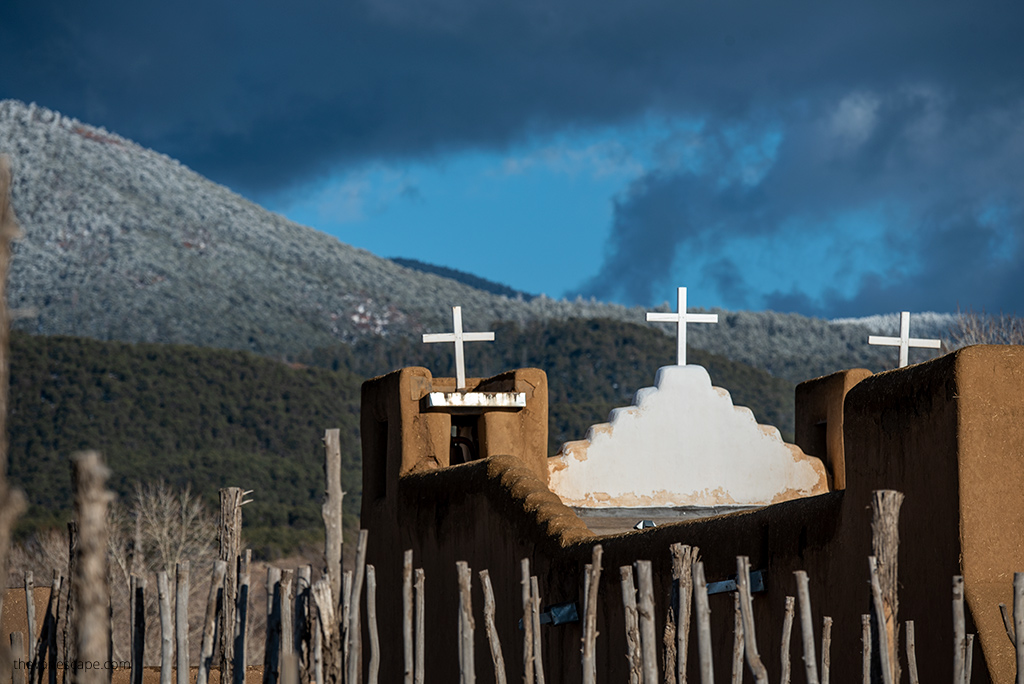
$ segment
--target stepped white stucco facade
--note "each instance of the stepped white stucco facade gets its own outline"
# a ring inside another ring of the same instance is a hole
[[[761,505],[828,492],[826,469],[820,459],[804,454],[799,447],[784,442],[776,427],[758,425],[750,409],[734,406],[728,392],[712,385],[708,372],[698,365],[662,367],[656,374],[655,386],[638,390],[631,407],[612,410],[608,422],[590,427],[586,440],[569,442],[549,462],[549,486],[567,505],[581,507],[615,507]]]

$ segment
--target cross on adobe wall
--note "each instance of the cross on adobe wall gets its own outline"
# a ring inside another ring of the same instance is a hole
[[[461,390],[466,387],[465,376],[464,349],[463,342],[488,341],[494,341],[494,332],[463,332],[461,306],[453,306],[453,333],[443,333],[423,334],[423,343],[454,342],[455,346],[455,353],[456,375],[457,380],[456,389]]]
[[[718,323],[718,314],[707,314],[687,313],[686,287],[679,287],[677,291],[677,313],[646,313],[646,321],[663,322],[677,322],[677,365],[686,365],[686,323]]]
[[[869,336],[868,341],[869,345],[896,346],[900,347],[899,364],[900,369],[908,365],[909,347],[938,349],[941,345],[941,341],[937,339],[910,338],[909,334],[910,328],[910,312],[904,311],[900,313],[900,332],[899,337]]]

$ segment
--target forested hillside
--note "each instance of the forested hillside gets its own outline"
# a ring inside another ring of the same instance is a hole
[[[136,482],[165,480],[177,489],[188,485],[215,509],[219,487],[238,486],[255,491],[244,515],[246,540],[259,554],[271,555],[322,539],[323,452],[320,437],[327,426],[341,428],[346,517],[351,530],[357,523],[361,486],[358,428],[359,392],[362,379],[407,365],[423,365],[439,376],[452,373],[452,345],[426,345],[403,338],[322,349],[291,365],[249,353],[173,345],[102,342],[82,338],[32,336],[15,332],[11,340],[10,475],[26,491],[31,505],[19,531],[62,525],[70,516],[71,494],[68,456],[80,449],[99,449],[112,469],[111,486],[121,495],[131,494]],[[590,424],[603,421],[611,408],[628,404],[637,388],[652,384],[657,367],[674,362],[674,341],[649,327],[605,320],[572,320],[498,325],[495,342],[467,345],[468,374],[490,375],[515,367],[540,367],[548,373],[550,394],[550,454],[565,441],[582,438]],[[754,368],[693,349],[689,360],[707,367],[715,384],[730,389],[735,403],[751,407],[759,421],[776,425],[791,439],[794,385]]]
[[[247,542],[260,553],[322,539],[321,500],[323,489],[323,429],[341,428],[346,517],[355,524],[361,487],[358,437],[359,379],[347,372],[293,367],[248,353],[169,345],[99,342],[82,338],[30,336],[14,332],[11,342],[10,441],[10,478],[27,493],[31,505],[20,527],[23,533],[35,528],[60,525],[69,518],[72,499],[68,456],[80,449],[101,450],[112,472],[111,485],[120,495],[130,494],[136,481],[154,482],[163,478],[178,489],[187,484],[215,511],[220,487],[238,486],[255,491],[244,511]]]

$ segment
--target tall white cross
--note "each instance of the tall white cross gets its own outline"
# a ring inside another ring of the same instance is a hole
[[[646,317],[647,321],[666,322],[677,322],[677,365],[686,365],[686,323],[718,323],[718,314],[705,314],[687,313],[686,287],[679,287],[677,293],[677,313],[647,313]]]
[[[908,365],[908,353],[910,347],[919,348],[932,348],[937,349],[941,347],[941,341],[937,339],[910,338],[909,334],[910,326],[910,312],[904,311],[900,313],[900,337],[869,336],[868,343],[872,345],[895,346],[900,347],[899,364],[900,369]]]
[[[463,332],[461,306],[453,306],[453,333],[445,333],[423,334],[423,343],[454,342],[455,346],[455,358],[457,382],[456,389],[460,390],[466,387],[464,352],[464,342],[487,341],[494,341],[494,332]]]

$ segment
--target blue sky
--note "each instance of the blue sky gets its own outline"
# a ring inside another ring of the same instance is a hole
[[[649,305],[672,299],[676,285],[687,285],[693,306],[792,311],[832,317],[910,310],[954,311],[957,307],[1021,312],[1024,277],[1024,7],[1010,2],[829,3],[683,0],[624,3],[613,0],[357,0],[236,3],[190,0],[165,5],[111,0],[88,7],[60,0],[9,0],[0,6],[0,60],[14,68],[0,71],[0,97],[32,101],[130,137],[277,211],[379,255],[408,257],[476,273],[528,292]]]

